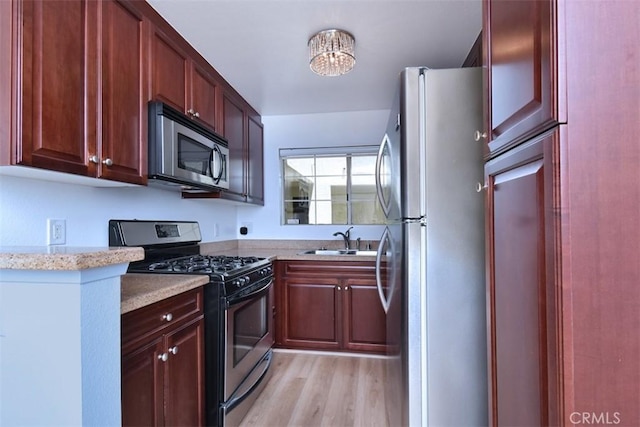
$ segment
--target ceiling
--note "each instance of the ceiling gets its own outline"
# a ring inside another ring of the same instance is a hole
[[[394,95],[398,72],[406,66],[426,66],[432,68],[453,68],[461,65],[481,29],[481,0],[258,0],[147,0],[262,116],[389,109]],[[319,77],[309,69],[307,41],[315,32],[330,28],[339,28],[351,32],[356,40],[356,65],[350,73],[337,77]]]

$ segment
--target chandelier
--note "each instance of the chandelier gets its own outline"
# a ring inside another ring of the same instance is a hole
[[[337,29],[329,29],[318,32],[308,41],[310,66],[311,70],[322,76],[337,76],[350,72],[355,63],[355,52],[354,54],[355,41],[354,37],[349,33],[345,31]]]

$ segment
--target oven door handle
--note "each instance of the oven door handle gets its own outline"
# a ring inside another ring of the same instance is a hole
[[[247,294],[236,297],[231,297],[227,298],[226,303],[226,307],[229,308],[233,306],[241,303],[248,300],[258,298],[268,293],[270,288],[273,283],[273,279],[270,279],[265,285],[258,288]]]

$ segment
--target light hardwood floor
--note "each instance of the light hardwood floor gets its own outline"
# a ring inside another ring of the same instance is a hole
[[[388,426],[385,408],[384,373],[385,360],[381,358],[299,352],[288,352],[274,351],[273,374],[266,386],[241,424],[242,427],[258,426],[263,427],[310,426],[342,427],[353,426]]]

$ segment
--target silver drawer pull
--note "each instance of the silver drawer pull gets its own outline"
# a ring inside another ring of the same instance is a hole
[[[162,319],[167,321],[168,322],[172,320],[173,318],[172,313],[168,313],[164,315],[163,314]]]

